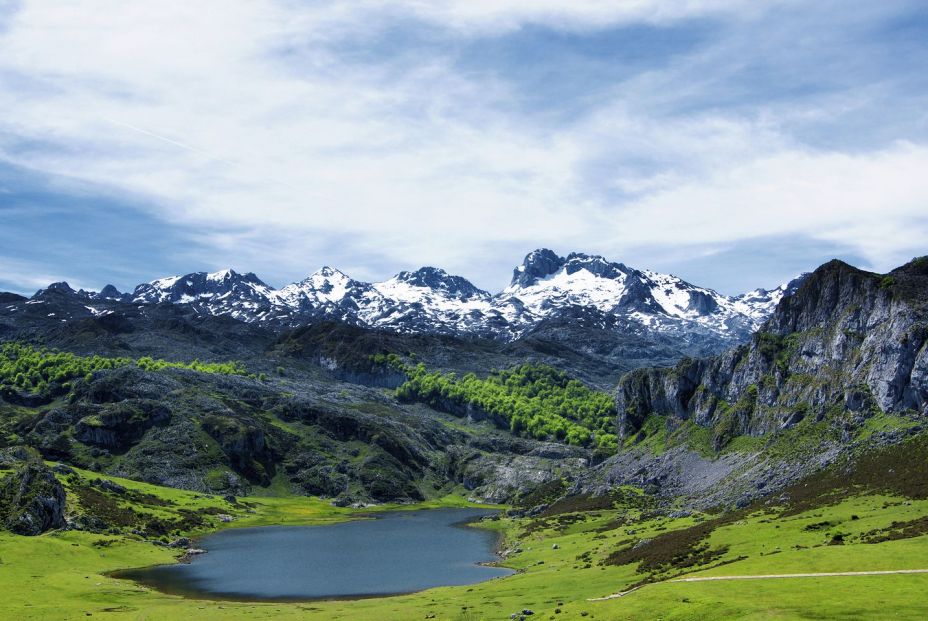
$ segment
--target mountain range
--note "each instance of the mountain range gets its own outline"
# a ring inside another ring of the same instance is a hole
[[[688,497],[697,506],[748,499],[785,486],[862,447],[889,444],[918,431],[928,413],[928,258],[917,259],[887,274],[873,274],[835,260],[778,289],[728,297],[670,276],[634,269],[591,255],[530,252],[503,293],[493,295],[439,269],[424,268],[377,283],[362,283],[330,268],[278,290],[252,275],[227,271],[158,279],[125,294],[108,287],[96,294],[56,283],[28,298],[5,293],[0,298],[0,344],[10,342],[0,407],[9,410],[4,433],[39,449],[49,458],[64,458],[114,474],[197,490],[246,490],[266,484],[283,469],[289,486],[311,494],[379,500],[422,497],[424,480],[463,485],[477,498],[508,501],[565,472],[577,488],[595,494],[628,484]],[[90,372],[68,368],[43,377],[45,366],[19,371],[20,356],[47,356],[46,365],[104,365]],[[512,406],[493,391],[504,379],[522,400]],[[241,363],[213,374],[198,361]],[[551,389],[562,391],[537,408],[530,399]],[[52,348],[64,354],[31,353],[21,347]],[[688,356],[695,349],[716,350],[711,356]],[[86,362],[67,362],[72,352]],[[304,425],[278,427],[274,420]]]
[[[287,328],[328,320],[401,333],[478,337],[509,342],[555,327],[571,326],[579,322],[598,331],[653,342],[673,343],[679,355],[702,355],[716,353],[733,344],[742,342],[766,320],[779,301],[801,284],[802,276],[772,290],[759,289],[736,296],[726,296],[708,288],[696,286],[675,276],[632,268],[596,255],[572,253],[563,258],[547,248],[531,251],[514,271],[510,285],[496,295],[480,289],[465,278],[431,266],[399,273],[386,281],[371,283],[355,280],[337,269],[325,266],[303,280],[275,290],[253,273],[242,274],[229,269],[211,273],[201,272],[156,279],[123,294],[110,284],[98,292],[74,291],[65,283],[56,283],[36,293],[30,301],[40,304],[50,292],[69,295],[85,302],[58,320],[110,312],[112,303],[141,305],[172,304],[188,305],[199,314],[230,317],[248,323]]]

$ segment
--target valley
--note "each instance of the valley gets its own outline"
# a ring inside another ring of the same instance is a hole
[[[928,608],[928,1],[559,0],[224,0],[0,2],[0,621],[927,621]]]
[[[27,299],[7,294],[0,305],[0,517],[6,530],[0,533],[1,614],[13,618],[156,618],[491,619],[515,617],[555,619],[850,618],[919,618],[928,536],[928,434],[924,426],[928,401],[928,259],[917,259],[888,274],[870,274],[838,261],[825,264],[793,285],[750,330],[705,344],[707,321],[679,317],[661,306],[662,321],[629,324],[623,311],[569,303],[520,336],[464,334],[424,320],[415,330],[338,320],[327,311],[299,325],[214,311],[216,302],[233,298],[238,285],[203,298],[154,301],[126,300],[52,286]],[[124,570],[175,562],[210,533],[238,527],[334,524],[386,511],[477,507],[501,510],[475,526],[501,536],[499,565],[515,574],[464,586],[443,586],[394,597],[266,602],[170,595],[117,576]],[[618,276],[585,255],[541,256],[526,262],[609,292]],[[707,357],[686,357],[664,329],[686,329]],[[536,279],[524,265],[513,286]]]
[[[813,492],[720,515],[699,513],[677,517],[655,514],[635,489],[597,507],[562,504],[535,518],[502,518],[483,525],[504,534],[508,546],[502,565],[515,569],[517,575],[468,586],[444,587],[409,595],[361,600],[256,603],[171,596],[107,575],[118,569],[170,562],[183,551],[150,544],[133,535],[99,534],[74,530],[55,532],[32,538],[0,533],[3,565],[0,587],[7,594],[1,608],[6,617],[25,619],[74,618],[90,615],[118,619],[188,618],[192,619],[267,618],[384,619],[498,619],[528,608],[536,618],[575,619],[698,619],[707,617],[803,619],[817,616],[877,619],[919,618],[928,574],[900,572],[923,569],[928,541],[923,524],[928,501],[901,482],[919,474],[896,464],[899,476],[886,479],[884,487],[831,488],[828,480],[818,480]],[[271,524],[323,524],[358,517],[373,510],[341,509],[306,498],[241,498],[235,507],[220,499],[118,479],[108,479],[128,489],[169,503],[164,514],[186,508],[214,508],[236,519],[227,524],[210,515],[209,524],[186,532],[192,536],[217,528]],[[683,582],[679,578],[850,572],[874,572],[868,575],[842,575],[750,580]],[[463,506],[464,500],[453,495],[436,502],[400,508]],[[625,597],[601,599],[637,587]],[[149,511],[143,502],[119,501]],[[95,472],[77,471],[78,476],[97,478]]]

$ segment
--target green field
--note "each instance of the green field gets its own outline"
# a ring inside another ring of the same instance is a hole
[[[503,561],[520,573],[473,586],[439,588],[404,596],[358,600],[293,603],[247,603],[189,599],[166,595],[105,575],[113,570],[172,562],[179,551],[154,545],[130,534],[105,535],[63,530],[32,538],[0,533],[0,619],[75,619],[90,616],[111,619],[224,619],[299,618],[376,620],[391,619],[503,619],[525,607],[535,611],[534,619],[924,619],[928,608],[923,595],[928,586],[928,574],[907,574],[673,583],[676,577],[928,569],[928,501],[858,489],[855,495],[807,494],[781,506],[759,504],[733,513],[672,519],[655,514],[650,502],[631,488],[607,501],[582,498],[555,504],[540,518],[501,519],[484,524],[505,534],[505,548],[522,550]],[[277,524],[319,524],[357,517],[358,510],[336,508],[322,501],[301,497],[240,499],[235,506],[220,498],[113,478],[134,493],[116,505],[173,520],[189,516],[192,509],[206,520],[184,534],[200,534],[217,528]],[[64,477],[71,510],[81,511],[73,477]],[[451,496],[415,507],[459,506],[466,504],[461,496]],[[590,601],[643,583],[642,587],[619,599]],[[218,512],[235,516],[231,525],[218,522]],[[80,471],[83,479],[98,477],[95,473]],[[632,554],[637,560],[616,566]]]

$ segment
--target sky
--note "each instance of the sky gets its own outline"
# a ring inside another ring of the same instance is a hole
[[[526,253],[539,247],[599,254],[637,268],[668,272],[728,294],[775,286],[834,257],[882,273],[928,251],[928,4],[921,0],[570,0],[355,0],[348,2],[278,0],[0,2],[0,289],[29,294],[55,280],[97,291],[109,282],[123,290],[162,276],[231,267],[281,287],[329,264],[360,280],[377,281],[427,264],[441,267],[493,292],[503,289]]]

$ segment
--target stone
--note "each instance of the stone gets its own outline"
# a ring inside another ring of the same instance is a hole
[[[63,528],[67,526],[64,514],[66,502],[66,492],[53,473],[42,462],[30,460],[7,477],[0,487],[0,509],[4,526],[14,533],[29,536],[39,535],[49,530]]]
[[[75,470],[65,464],[61,463],[57,463],[50,469],[54,472],[58,474],[65,475],[77,474]]]
[[[97,479],[93,483],[102,490],[121,495],[125,494],[127,492],[127,488],[119,484],[109,480],[103,479]]]

